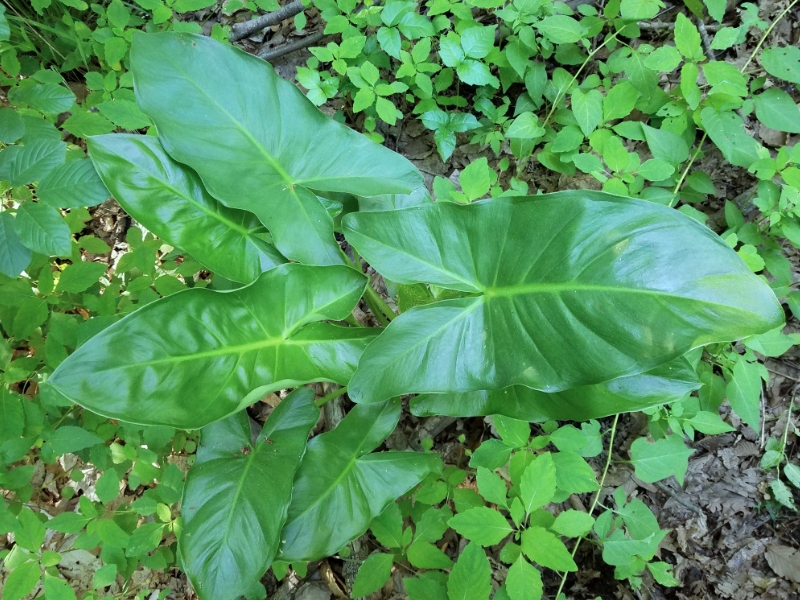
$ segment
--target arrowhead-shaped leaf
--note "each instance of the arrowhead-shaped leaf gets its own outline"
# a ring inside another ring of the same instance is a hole
[[[196,461],[188,473],[182,504],[183,527],[179,547],[182,566],[201,599],[218,600],[234,600],[249,593],[275,558],[292,493],[292,480],[304,453],[309,432],[318,419],[320,413],[313,403],[313,390],[300,388],[285,398],[271,414],[255,443],[252,443],[249,419],[244,411],[207,426],[202,431]]]
[[[288,519],[283,531],[280,558],[287,561],[314,560],[332,554],[367,530],[372,520],[382,513],[388,505],[421,481],[439,462],[434,455],[409,452],[384,452],[369,454],[392,432],[400,416],[399,398],[381,404],[356,406],[333,431],[317,436],[309,442],[306,454],[295,479],[293,496]]]
[[[689,393],[699,388],[700,383],[694,370],[685,358],[681,357],[645,373],[623,377],[599,384],[578,387],[554,393],[546,393],[523,386],[513,386],[498,390],[486,390],[456,394],[423,394],[411,399],[411,412],[418,416],[440,415],[465,417],[474,416],[502,415],[529,422],[543,422],[549,420],[562,420],[585,421],[623,412],[639,411],[654,406],[680,401]]]
[[[397,395],[415,392],[464,392],[522,385],[550,393],[645,372],[703,344],[735,339],[778,327],[784,315],[771,289],[749,269],[717,235],[681,213],[653,203],[594,192],[576,191],[533,197],[497,198],[464,206],[442,203],[378,213],[351,213],[342,220],[346,236],[372,266],[390,280],[405,284],[423,282],[466,292],[469,296],[418,307],[400,315],[366,351],[348,388],[356,402],[378,402]]]
[[[230,46],[202,36],[170,32],[135,36],[130,53],[138,105],[155,121],[163,147],[173,158],[197,171],[211,194],[230,207],[252,211],[271,231],[277,248],[288,258],[311,264],[340,264],[345,261],[333,236],[333,221],[311,190],[347,192],[364,196],[409,192],[423,184],[421,175],[407,160],[325,116],[292,84],[279,77],[269,64]],[[176,100],[181,102],[181,110],[176,110]]]
[[[166,425],[189,429],[198,428],[234,413],[270,391],[314,381],[333,381],[346,385],[363,350],[374,334],[363,328],[349,328],[313,321],[345,319],[362,294],[366,278],[351,268],[340,266],[318,267],[287,263],[265,273],[249,287],[223,292],[197,288],[174,294],[141,308],[95,336],[59,365],[47,384],[75,402],[99,414],[129,422]]]
[[[199,177],[190,169],[171,159],[154,137],[135,135],[111,134],[92,138],[88,142],[91,157],[103,180],[127,213],[167,242],[188,252],[198,261],[211,270],[231,280],[246,283],[253,281],[263,272],[287,261],[273,247],[260,238],[258,232],[264,229],[252,213],[226,207],[210,195],[203,187]]]

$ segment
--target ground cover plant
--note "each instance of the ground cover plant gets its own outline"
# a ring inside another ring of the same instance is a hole
[[[0,31],[0,58],[11,107],[0,109],[0,179],[5,187],[0,245],[4,371],[0,526],[10,542],[3,556],[4,597],[172,597],[152,573],[181,567],[200,598],[264,597],[269,578],[290,581],[329,556],[355,567],[342,592],[360,598],[392,585],[410,598],[565,598],[587,539],[616,577],[638,592],[681,583],[661,555],[666,534],[647,504],[620,487],[606,494],[621,412],[644,411],[648,436],[629,440],[630,467],[645,486],[674,476],[682,486],[696,435],[731,432],[738,416],[758,431],[767,416],[761,402],[764,357],[780,357],[794,344],[777,297],[795,308],[790,248],[796,227],[793,87],[798,56],[768,38],[795,6],[788,2],[768,20],[746,4],[735,28],[717,4],[691,5],[674,15],[674,38],[657,48],[636,42],[660,8],[657,3],[608,3],[603,8],[562,4],[319,4],[307,13],[333,36],[296,75],[315,105],[331,99],[342,109],[329,120],[264,63],[222,42],[239,37],[242,23],[205,22],[207,1],[128,5],[115,1],[93,5],[59,2],[10,7]],[[487,417],[494,437],[473,442],[458,438],[465,460],[443,462],[424,435],[416,452],[388,450],[409,416]],[[794,510],[792,486],[799,486],[789,408],[763,445],[764,495],[770,511]],[[431,131],[440,158],[463,161],[464,143],[485,150],[454,176],[425,180],[413,163],[373,142],[396,138],[416,119]],[[750,170],[755,184],[749,197],[724,204],[717,235],[700,223],[716,182],[697,167],[716,145],[728,164]],[[117,253],[120,237],[93,228],[110,194],[139,225],[123,231],[128,253]],[[584,171],[601,188],[531,195],[553,171],[567,178]],[[791,580],[792,548],[766,554],[775,573]],[[716,52],[732,52],[751,37],[757,42],[732,69]],[[745,128],[756,121],[785,133],[755,141]],[[76,557],[91,562],[88,581],[64,574]],[[339,425],[326,421],[345,396],[355,403]],[[366,530],[382,548],[367,557],[357,550]],[[301,7],[282,11],[299,31],[309,24]],[[227,2],[223,13],[278,7]],[[75,68],[85,70],[86,95],[73,82]],[[725,398],[736,413],[719,418]],[[337,122],[347,119],[374,141]],[[252,421],[257,406],[276,406]],[[326,432],[317,432],[321,406]]]

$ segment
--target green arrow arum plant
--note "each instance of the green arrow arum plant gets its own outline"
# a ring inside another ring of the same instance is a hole
[[[45,387],[99,414],[133,423],[203,429],[197,459],[188,476],[183,502],[184,528],[179,542],[181,562],[201,598],[217,600],[264,596],[258,579],[274,560],[310,561],[334,552],[365,531],[385,507],[440,467],[432,454],[375,451],[400,420],[400,395],[419,393],[411,407],[418,414],[476,415],[499,414],[521,420],[586,419],[673,402],[700,385],[684,354],[705,344],[734,340],[775,329],[783,322],[783,311],[766,282],[752,272],[728,245],[694,220],[662,205],[595,192],[575,191],[528,197],[501,197],[466,205],[429,201],[419,173],[407,160],[323,115],[291,84],[278,77],[267,63],[210,39],[180,32],[135,35],[130,52],[138,105],[156,125],[158,136],[111,134],[90,138],[88,151],[100,177],[119,203],[146,227],[215,273],[216,289],[187,289],[138,309],[83,344],[55,370]],[[371,307],[383,303],[337,242],[336,231],[385,278],[399,284],[401,300],[414,290],[425,292],[415,303],[383,329],[356,327],[350,314],[363,295]],[[336,429],[307,440],[319,414],[306,383],[324,381],[344,385],[357,405]],[[269,392],[299,388],[283,400],[254,439],[244,408]]]

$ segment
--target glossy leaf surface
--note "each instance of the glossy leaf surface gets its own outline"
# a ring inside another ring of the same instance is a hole
[[[453,416],[484,416],[497,414],[529,422],[543,422],[549,420],[562,420],[585,421],[623,412],[639,411],[654,406],[680,401],[690,392],[699,388],[700,384],[694,371],[689,363],[682,357],[641,374],[623,377],[599,384],[578,387],[554,393],[548,393],[521,386],[513,386],[498,390],[486,390],[456,394],[424,394],[411,399],[411,412],[418,416],[440,415]]]
[[[311,264],[339,264],[345,261],[333,236],[333,221],[310,189],[351,193],[364,196],[410,192],[422,184],[421,174],[405,159],[322,114],[295,86],[279,77],[268,63],[206,37],[171,32],[136,36],[132,42],[131,61],[137,99],[143,111],[155,121],[163,146],[172,157],[197,171],[211,194],[230,207],[252,211],[271,232],[277,248],[288,258]],[[186,101],[179,112],[174,109],[177,98]]]
[[[318,267],[286,264],[265,273],[249,287],[223,292],[197,288],[174,294],[144,307],[97,334],[64,361],[48,380],[48,384],[73,401],[101,415],[133,423],[166,425],[189,429],[198,428],[232,414],[268,392],[314,381],[348,382],[365,345],[375,336],[370,330],[313,322],[328,319],[345,319],[363,292],[366,277],[345,266]]]
[[[280,558],[287,561],[314,560],[334,553],[366,530],[374,518],[380,515],[389,504],[413,487],[438,465],[438,458],[430,454],[407,452],[384,452],[369,454],[392,432],[400,416],[400,400],[394,399],[384,403],[356,406],[333,431],[317,436],[309,442],[306,454],[295,479],[293,496],[288,518],[281,537],[285,541],[280,551]]]
[[[313,405],[314,393],[308,388],[300,388],[285,398],[272,413],[253,444],[249,419],[244,411],[207,426],[202,431],[196,461],[188,473],[182,504],[183,527],[179,548],[182,566],[201,599],[218,600],[234,600],[249,593],[274,559],[280,542],[280,532],[285,520],[292,493],[292,482],[304,452],[309,432],[319,417],[319,410]]]
[[[147,136],[111,134],[92,138],[88,142],[91,157],[102,178],[126,212],[167,242],[186,251],[207,268],[231,280],[246,283],[253,281],[263,272],[287,261],[274,248],[257,235],[264,228],[251,213],[226,207],[210,195],[203,187],[199,177],[190,169],[171,159],[155,138]]]
[[[783,322],[783,312],[771,289],[751,271],[718,236],[681,213],[653,203],[586,191],[574,191],[534,197],[498,198],[465,206],[443,203],[378,213],[352,213],[342,221],[346,236],[368,262],[389,280],[405,284],[424,282],[469,293],[467,297],[421,306],[400,315],[366,351],[348,388],[356,402],[377,402],[393,396],[415,392],[464,392],[522,385],[550,393],[645,372],[703,344],[735,339],[774,328]]]

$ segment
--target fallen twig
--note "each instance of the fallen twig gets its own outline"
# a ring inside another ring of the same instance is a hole
[[[703,510],[693,504],[679,496],[676,492],[661,482],[658,481],[653,483],[653,485],[683,506],[699,516],[704,516]]]
[[[292,52],[308,47],[322,40],[325,35],[323,31],[318,31],[294,42],[273,48],[269,48],[259,53],[258,57],[266,61],[274,60]]]
[[[675,28],[675,24],[670,22],[659,22],[639,21],[637,24],[640,29],[654,30],[658,30],[663,29],[672,30]],[[717,31],[720,25],[714,24],[710,24],[705,26],[706,31]]]
[[[252,34],[265,28],[279,23],[298,14],[304,10],[304,6],[301,0],[294,0],[278,10],[261,16],[249,21],[236,24],[232,26],[232,31],[230,39],[233,42],[240,40]]]
[[[711,46],[712,41],[709,35],[708,30],[708,26],[701,20],[703,19],[698,18],[697,21],[698,28],[700,33],[703,45],[707,55],[712,61],[716,61],[716,55],[714,51]]]

